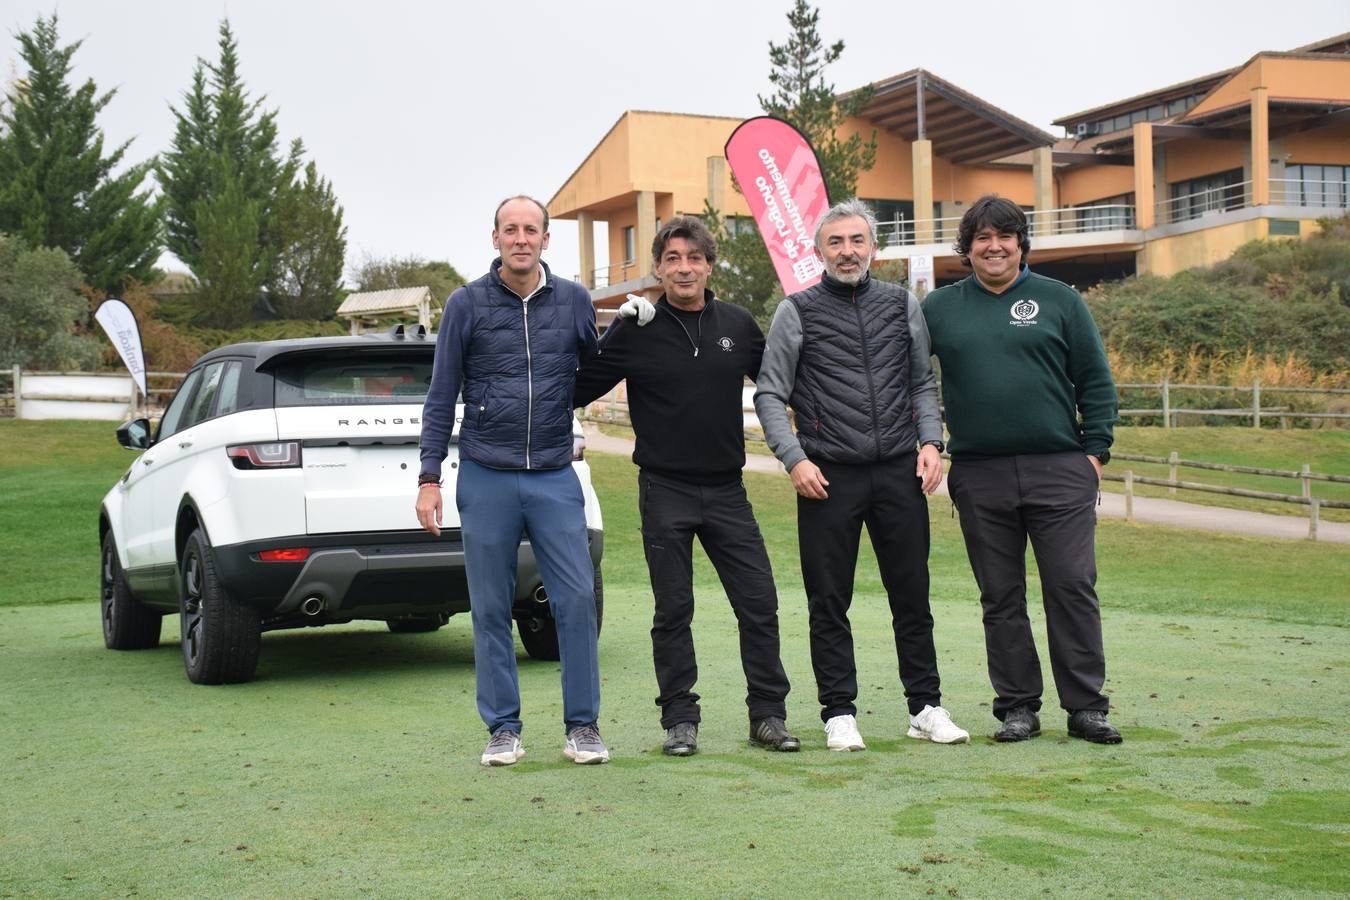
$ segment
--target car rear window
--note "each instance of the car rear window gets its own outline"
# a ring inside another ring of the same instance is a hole
[[[383,358],[375,354],[355,354],[348,356],[299,357],[284,362],[275,369],[275,405],[279,407],[338,405],[422,404],[427,394],[432,374],[432,357],[428,355],[421,359],[394,357]]]

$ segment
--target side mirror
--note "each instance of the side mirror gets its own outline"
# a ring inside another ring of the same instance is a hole
[[[145,450],[151,445],[151,429],[149,420],[145,418],[139,418],[124,423],[118,427],[116,433],[119,444],[125,448],[132,450]]]

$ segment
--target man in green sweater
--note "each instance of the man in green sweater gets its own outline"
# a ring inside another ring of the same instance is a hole
[[[1102,467],[1109,459],[1117,410],[1115,389],[1098,331],[1080,295],[1065,283],[1031,273],[1024,262],[1030,249],[1026,216],[1009,200],[988,194],[963,215],[955,248],[974,274],[930,294],[922,306],[939,363],[953,465],[947,479],[981,596],[989,673],[996,696],[992,710],[1002,724],[994,736],[997,741],[1021,741],[1038,735],[1043,676],[1027,612],[1025,549],[1030,538],[1041,580],[1052,671],[1070,735],[1098,743],[1119,744],[1120,734],[1107,720],[1108,700],[1102,692],[1105,668],[1094,553],[1095,510]]]

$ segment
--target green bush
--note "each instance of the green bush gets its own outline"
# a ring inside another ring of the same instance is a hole
[[[1345,371],[1350,350],[1350,229],[1345,220],[1324,220],[1322,233],[1304,241],[1253,241],[1239,248],[1230,259],[1210,269],[1191,269],[1166,278],[1146,275],[1096,287],[1084,296],[1109,348],[1128,360],[1150,360],[1168,353],[1197,353],[1206,356],[1257,354],[1276,358],[1297,357],[1319,372]]]

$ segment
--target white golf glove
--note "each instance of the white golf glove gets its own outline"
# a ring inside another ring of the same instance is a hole
[[[638,326],[644,326],[651,322],[656,313],[656,307],[644,297],[629,293],[626,302],[621,305],[616,312],[620,318],[636,319]]]

